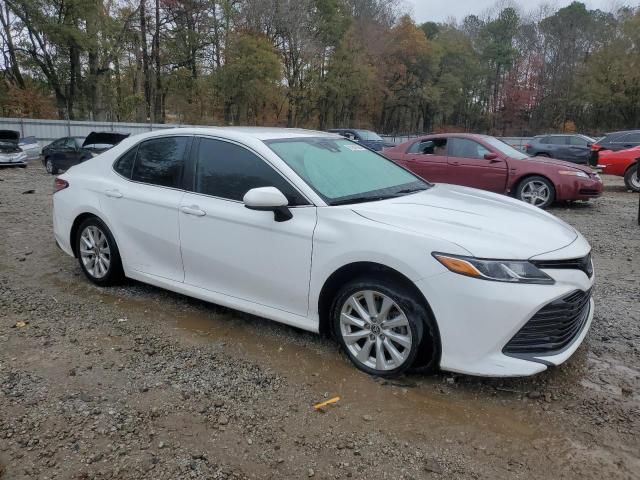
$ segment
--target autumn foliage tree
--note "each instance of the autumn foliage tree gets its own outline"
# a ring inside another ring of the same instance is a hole
[[[640,127],[640,8],[631,4],[605,12],[576,1],[555,11],[548,8],[529,12],[504,2],[481,15],[470,15],[457,22],[416,24],[404,11],[400,0],[6,0],[0,4],[0,107],[3,115],[120,121],[268,125],[320,128],[349,126],[375,129],[386,133],[455,130],[521,135],[570,129],[594,134],[609,130]]]

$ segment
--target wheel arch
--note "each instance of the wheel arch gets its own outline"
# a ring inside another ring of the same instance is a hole
[[[343,265],[332,273],[325,281],[322,287],[318,298],[319,332],[324,335],[329,335],[331,332],[331,325],[330,312],[333,301],[340,288],[348,281],[354,278],[368,274],[377,275],[383,275],[396,281],[416,296],[426,309],[432,320],[434,330],[435,340],[438,343],[439,351],[441,351],[441,340],[436,318],[432,309],[428,301],[418,287],[407,276],[395,269],[380,263],[365,261],[359,261]]]
[[[104,222],[99,216],[94,213],[89,212],[85,212],[76,216],[71,226],[69,239],[71,248],[74,255],[77,259],[78,254],[77,251],[77,247],[75,239],[78,232],[79,227],[86,219],[91,218],[97,218]]]

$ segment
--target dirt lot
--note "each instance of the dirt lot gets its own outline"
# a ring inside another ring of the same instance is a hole
[[[53,243],[50,215],[52,180],[37,163],[27,169],[0,170],[0,479],[62,479],[309,478],[569,478],[596,479],[640,478],[640,228],[635,224],[638,196],[625,192],[619,178],[606,178],[606,196],[592,203],[557,207],[552,211],[582,231],[593,245],[597,275],[595,321],[586,341],[570,361],[560,367],[528,379],[493,380],[446,374],[431,376],[413,374],[396,381],[376,380],[356,371],[330,340],[131,281],[121,288],[101,289],[84,280],[74,259],[65,256]],[[322,414],[313,410],[312,404],[339,394],[341,400]]]

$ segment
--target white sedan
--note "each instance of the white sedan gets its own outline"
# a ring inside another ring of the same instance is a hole
[[[337,135],[305,130],[253,128],[169,129],[131,137],[105,153],[76,166],[56,179],[53,217],[56,242],[67,254],[75,256],[88,279],[101,286],[111,285],[126,277],[314,332],[332,333],[356,367],[372,375],[391,376],[400,374],[412,366],[486,376],[519,376],[535,374],[567,360],[584,340],[593,318],[591,291],[594,280],[589,243],[574,229],[550,214],[516,200],[476,189],[426,182],[378,154]]]

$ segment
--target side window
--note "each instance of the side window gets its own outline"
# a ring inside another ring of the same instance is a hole
[[[543,137],[540,141],[540,143],[545,144],[550,144],[551,142],[551,137]]]
[[[570,137],[570,145],[575,146],[577,146],[586,147],[588,144],[587,140],[581,137],[577,137],[573,136],[574,137]]]
[[[631,133],[623,136],[619,138],[616,142],[617,143],[629,144],[634,143],[640,143],[640,133]]]
[[[452,138],[449,143],[449,156],[452,157],[476,159],[484,159],[484,155],[491,152],[476,141],[462,138]]]
[[[356,137],[353,133],[349,132],[344,132],[340,134],[343,136],[343,137],[348,139],[351,140],[357,141]]]
[[[132,171],[137,151],[137,147],[134,147],[118,159],[114,165],[114,170],[121,175],[127,179],[131,179]]]
[[[76,142],[74,138],[68,137],[70,138],[66,138],[64,142],[64,147],[69,148],[77,148],[77,146]]]
[[[549,139],[549,144],[558,145],[564,145],[568,142],[566,142],[566,137],[562,136],[551,136],[553,137],[548,137]]]
[[[132,175],[132,180],[155,185],[177,188],[181,186],[182,170],[183,170],[185,154],[191,137],[179,137],[164,137],[148,140],[140,144],[138,148]]]
[[[201,138],[196,158],[196,175],[195,188],[196,192],[231,200],[242,201],[247,191],[253,188],[270,186],[278,188],[287,198],[291,206],[308,204],[304,197],[277,172],[263,160],[247,149],[235,144],[220,140]]]
[[[436,143],[432,140],[424,140],[422,141],[418,141],[411,145],[407,152],[407,153],[418,154],[428,154],[433,155],[436,147]]]

